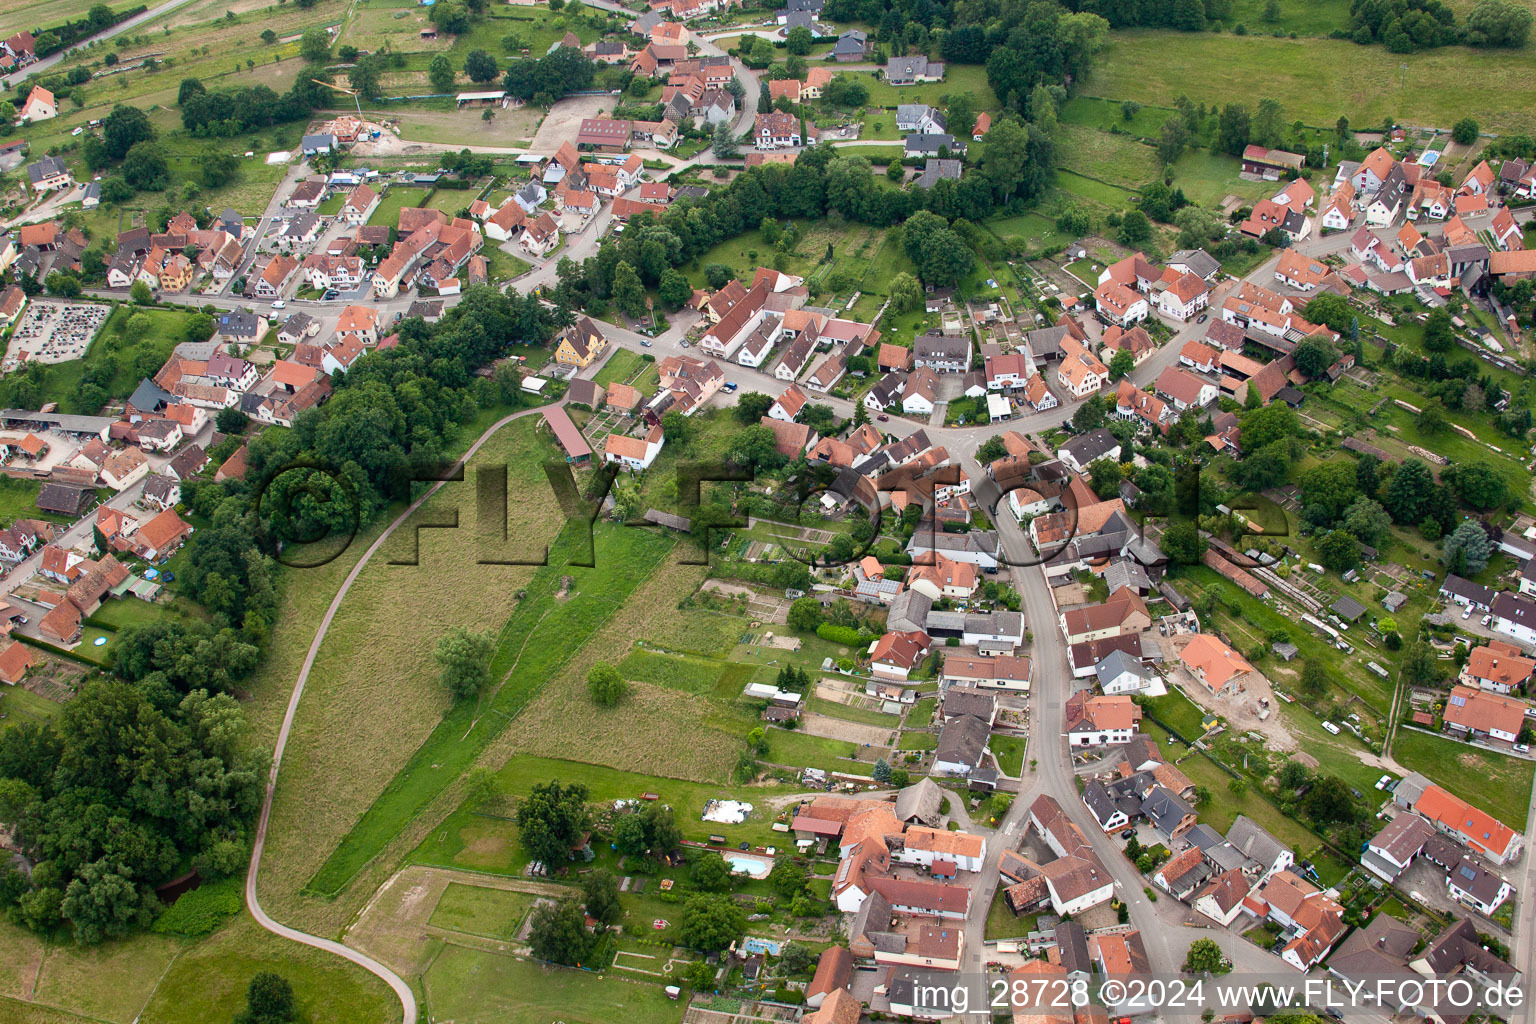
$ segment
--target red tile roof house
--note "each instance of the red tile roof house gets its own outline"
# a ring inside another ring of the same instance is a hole
[[[151,562],[162,562],[176,552],[188,536],[193,532],[193,528],[179,517],[174,509],[167,509],[142,525],[134,536],[136,554]]]
[[[878,677],[906,679],[911,671],[922,663],[932,643],[927,634],[920,631],[888,632],[872,643],[868,651],[873,673]]]
[[[1498,741],[1513,744],[1524,725],[1527,703],[1509,697],[1464,686],[1458,685],[1453,687],[1443,713],[1443,719],[1447,730],[1469,739]]]

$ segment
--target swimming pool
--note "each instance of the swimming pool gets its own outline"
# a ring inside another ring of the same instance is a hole
[[[733,872],[746,874],[754,878],[765,877],[769,872],[769,866],[765,861],[753,857],[734,855],[726,858]]]

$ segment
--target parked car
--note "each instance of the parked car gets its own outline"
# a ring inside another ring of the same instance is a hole
[[[1492,618],[1492,614],[1489,614],[1484,616],[1481,620],[1481,625],[1486,628],[1490,626]]]
[[[280,299],[273,301],[271,309],[280,310],[286,307],[286,301]]]
[[[1473,610],[1471,606],[1469,605],[1464,608],[1464,611],[1462,617],[1464,620],[1470,618]]]
[[[1208,318],[1208,314],[1201,314],[1197,319],[1197,324],[1206,322]]]
[[[1127,841],[1136,835],[1136,828],[1127,828],[1119,834],[1119,838]]]

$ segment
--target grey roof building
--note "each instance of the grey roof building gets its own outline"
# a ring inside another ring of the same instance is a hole
[[[49,178],[68,173],[66,166],[60,157],[48,155],[28,165],[27,170],[28,177],[31,184],[35,185]]]
[[[940,180],[960,180],[963,173],[963,162],[956,159],[928,159],[925,164],[920,174],[914,179],[914,183],[925,189],[934,187]]]
[[[985,722],[971,715],[963,715],[946,721],[941,730],[934,756],[935,769],[961,774],[979,766],[986,751],[990,729]]]

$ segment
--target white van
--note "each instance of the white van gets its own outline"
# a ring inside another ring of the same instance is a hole
[[[1334,735],[1339,735],[1341,731],[1337,725],[1329,721],[1322,721],[1322,728]]]

